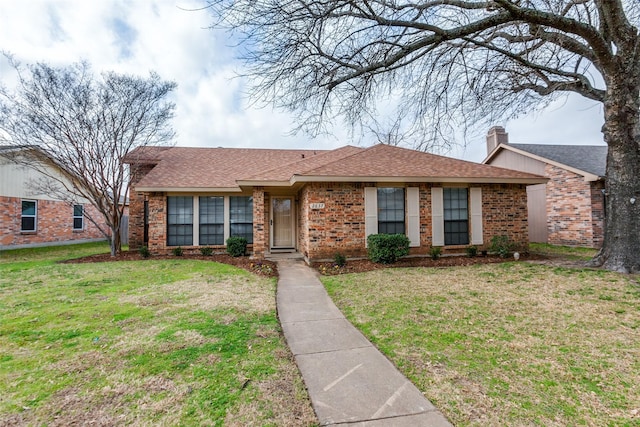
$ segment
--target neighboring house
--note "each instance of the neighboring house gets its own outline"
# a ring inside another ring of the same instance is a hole
[[[0,146],[0,250],[65,243],[78,243],[88,241],[105,240],[104,236],[95,224],[88,220],[87,216],[90,215],[94,218],[101,218],[96,209],[84,199],[73,204],[50,195],[36,193],[31,184],[41,179],[50,179],[34,169],[14,161],[16,155],[20,156],[22,148]],[[51,165],[52,173],[62,176],[60,171]]]
[[[547,242],[552,244],[600,248],[603,242],[605,214],[604,190],[607,150],[607,146],[516,144],[509,143],[508,135],[502,127],[492,127],[487,136],[487,146],[488,156],[482,163],[540,175],[550,178],[548,182],[528,187],[529,236],[532,242]]]
[[[405,233],[411,240],[411,254],[428,254],[432,246],[444,247],[444,252],[462,252],[471,244],[485,250],[493,235],[508,235],[511,241],[522,246],[528,243],[526,193],[526,185],[544,183],[545,179],[539,176],[381,144],[368,148],[348,146],[329,151],[213,148],[147,148],[133,151],[128,160],[139,173],[133,178],[130,200],[130,249],[146,244],[152,253],[164,253],[176,246],[188,249],[206,246],[223,249],[228,236],[245,236],[256,259],[278,252],[299,252],[309,261],[331,259],[337,252],[349,257],[366,257],[366,236],[378,233]]]

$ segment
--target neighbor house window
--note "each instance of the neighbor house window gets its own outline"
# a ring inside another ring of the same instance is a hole
[[[22,202],[21,225],[21,231],[26,232],[36,232],[37,201],[23,200]]]
[[[224,197],[199,197],[199,245],[224,245]]]
[[[248,243],[253,243],[253,197],[236,197],[232,196],[230,199],[230,237],[238,236],[246,238]]]
[[[468,206],[468,188],[443,188],[443,195],[444,232],[445,245],[465,245],[469,243],[469,222],[468,217],[469,213]]]
[[[84,226],[83,219],[83,205],[73,205],[73,230],[83,230]]]
[[[383,234],[405,234],[405,199],[404,188],[377,188],[378,226],[378,233]]]
[[[170,246],[193,245],[193,197],[169,196],[167,199],[167,243]]]

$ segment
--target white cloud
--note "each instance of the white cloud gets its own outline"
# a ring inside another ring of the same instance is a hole
[[[322,137],[312,140],[305,135],[288,135],[294,124],[289,114],[249,105],[243,97],[244,81],[234,77],[240,66],[233,60],[233,51],[224,32],[208,29],[212,19],[199,0],[165,0],[147,1],[105,0],[97,1],[75,0],[30,0],[28,8],[23,0],[0,0],[0,49],[15,54],[17,60],[27,63],[44,61],[61,66],[84,58],[92,63],[95,71],[109,70],[145,75],[151,70],[158,72],[162,78],[176,81],[179,85],[173,96],[177,106],[174,127],[178,134],[177,144],[185,146],[200,146],[306,148],[332,148],[349,143],[347,131],[338,124],[334,127],[335,137]],[[554,103],[544,114],[516,120],[505,124],[513,142],[562,143],[601,143],[602,113],[596,108],[584,110],[586,104],[571,98],[563,108]],[[477,161],[484,159],[484,138],[480,137],[470,142],[468,148],[454,150],[450,155]],[[0,60],[0,77],[7,82],[11,74],[4,61]]]

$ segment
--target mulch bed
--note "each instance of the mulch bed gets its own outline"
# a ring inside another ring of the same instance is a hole
[[[386,268],[415,267],[440,267],[463,266],[482,264],[500,263],[514,260],[512,257],[502,258],[498,256],[487,255],[474,257],[460,256],[447,256],[434,260],[429,257],[417,257],[403,258],[392,264],[380,264],[374,263],[368,260],[348,260],[345,266],[341,267],[332,262],[314,263],[313,267],[319,271],[322,275],[332,275],[363,272]],[[549,259],[545,256],[534,254],[520,254],[520,260],[525,261],[535,260],[542,261]]]
[[[276,263],[269,261],[252,259],[248,256],[232,257],[227,254],[215,254],[208,256],[186,253],[181,256],[169,255],[152,255],[148,258],[144,258],[136,251],[124,251],[112,258],[109,253],[103,254],[99,254],[63,261],[63,263],[88,263],[103,262],[126,261],[166,260],[168,259],[175,260],[183,259],[209,261],[232,265],[246,270],[262,276],[271,277],[277,277],[277,267]]]
[[[513,258],[504,258],[489,255],[472,257],[462,256],[447,256],[434,260],[428,257],[419,257],[403,258],[392,264],[377,264],[365,259],[359,260],[348,260],[345,266],[341,267],[332,262],[313,263],[312,267],[316,269],[322,275],[332,275],[363,272],[386,268],[413,267],[439,267],[466,266],[480,264],[500,263],[513,260]],[[153,255],[148,258],[144,258],[136,251],[124,251],[113,258],[108,254],[100,254],[63,261],[63,263],[87,263],[100,262],[181,259],[197,260],[218,262],[235,266],[262,276],[271,277],[278,277],[277,264],[271,261],[263,260],[256,260],[246,256],[242,257],[232,257],[226,254],[215,254],[208,256],[186,252],[183,256],[167,255]],[[519,258],[523,261],[550,261],[548,257],[542,255],[525,253]]]

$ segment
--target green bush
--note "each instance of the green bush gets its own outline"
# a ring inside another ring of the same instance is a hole
[[[183,249],[179,246],[174,248],[173,247],[172,251],[171,251],[174,256],[183,256]]]
[[[466,248],[466,252],[468,257],[473,257],[477,256],[478,250],[479,249],[475,246],[470,246]]]
[[[508,235],[497,235],[492,237],[491,242],[489,249],[492,252],[497,254],[503,258],[507,257],[510,253],[513,247],[513,243],[509,241]]]
[[[442,252],[442,248],[440,247],[431,247],[430,251],[430,255],[433,261],[434,260],[438,260],[441,256]]]
[[[147,246],[141,246],[138,250],[139,254],[144,258],[149,258],[151,254]]]
[[[334,256],[334,262],[337,266],[342,267],[344,267],[346,264],[346,258],[344,254],[340,253],[336,253]]]
[[[374,234],[368,236],[367,240],[368,250],[368,257],[373,262],[387,264],[396,262],[401,257],[409,254],[409,248],[410,240],[405,234]]]
[[[227,248],[227,253],[233,257],[245,256],[247,245],[248,244],[246,238],[237,236],[233,236],[228,238],[226,242]]]
[[[209,247],[201,247],[200,250],[201,255],[206,256],[211,256],[213,253],[213,248]]]

